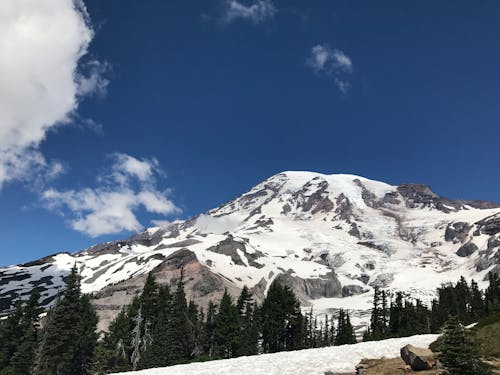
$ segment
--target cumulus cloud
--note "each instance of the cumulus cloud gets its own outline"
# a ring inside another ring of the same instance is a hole
[[[310,56],[306,59],[306,64],[313,69],[316,74],[327,76],[332,78],[340,91],[345,94],[350,89],[351,85],[348,79],[353,70],[353,65],[351,59],[342,51],[338,49],[333,49],[326,45],[317,45],[312,47]]]
[[[225,23],[231,23],[237,20],[248,20],[255,24],[261,23],[265,21],[273,18],[277,10],[271,0],[258,0],[246,5],[236,0],[226,0],[225,3],[224,15],[223,19]]]
[[[169,199],[169,190],[163,191],[158,190],[158,181],[163,175],[156,159],[146,159],[140,160],[125,154],[115,154],[111,156],[112,164],[108,170],[97,178],[98,187],[62,191],[51,188],[44,191],[42,195],[42,199],[47,208],[57,211],[63,215],[70,217],[69,222],[72,228],[94,237],[106,234],[114,234],[126,231],[138,231],[143,227],[136,216],[137,211],[141,209],[147,212],[162,215],[162,216],[179,213],[180,209]]]
[[[48,161],[37,149],[50,130],[61,124],[68,123],[77,108],[79,100],[85,95],[104,94],[108,81],[101,76],[107,66],[92,59],[79,69],[79,61],[87,53],[89,45],[94,35],[84,4],[81,0],[2,0],[0,11],[0,189],[5,182],[32,178],[47,179],[63,171],[60,163]]]

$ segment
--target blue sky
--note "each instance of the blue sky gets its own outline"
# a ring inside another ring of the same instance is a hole
[[[14,47],[0,57],[0,120],[0,232],[2,239],[0,264],[19,263],[59,251],[77,251],[94,243],[125,237],[154,221],[189,217],[234,198],[267,177],[284,170],[308,170],[326,173],[352,173],[393,184],[413,182],[429,184],[436,192],[447,197],[500,201],[499,143],[500,97],[500,6],[498,2],[441,1],[397,2],[240,0],[168,1],[86,1],[75,8],[70,0],[38,3],[34,0],[10,0],[0,5],[7,8],[0,18],[0,42]],[[35,38],[17,33],[24,14],[43,21],[26,28]]]

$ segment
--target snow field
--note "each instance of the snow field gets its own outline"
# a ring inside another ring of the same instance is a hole
[[[439,336],[430,334],[360,343],[349,345],[268,354],[189,364],[122,373],[122,375],[200,375],[239,374],[272,375],[322,375],[329,370],[335,373],[350,373],[355,371],[355,366],[364,358],[394,358],[400,356],[400,349],[408,343],[418,347],[428,347]]]

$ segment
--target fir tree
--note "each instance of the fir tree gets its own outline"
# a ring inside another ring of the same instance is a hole
[[[34,373],[42,375],[55,374],[71,374],[78,375],[90,373],[96,337],[95,332],[97,319],[94,310],[87,297],[81,295],[80,280],[75,264],[66,280],[66,288],[62,296],[48,314],[38,352],[36,364]]]
[[[292,290],[286,286],[282,286],[278,281],[274,281],[271,285],[261,308],[262,330],[262,343],[264,352],[276,352],[286,350],[294,350],[302,348],[303,344],[303,327],[302,329],[303,320],[300,308],[300,304]]]
[[[256,316],[255,312],[256,308],[252,294],[245,285],[237,301],[237,309],[239,314],[241,325],[240,341],[238,350],[236,354],[239,356],[245,356],[257,354],[258,350],[258,336],[259,336]]]
[[[213,348],[214,346],[214,338],[215,320],[217,313],[216,311],[217,307],[212,301],[209,301],[207,312],[206,320],[203,327],[203,332],[204,332],[203,336],[204,340],[202,344],[203,348],[203,352],[207,354],[210,357],[214,356]]]
[[[168,331],[167,333],[168,337],[167,347],[165,349],[169,354],[169,364],[175,364],[187,362],[190,358],[193,349],[190,345],[190,332],[191,330],[187,314],[187,303],[184,288],[184,272],[181,268],[181,274],[172,301],[172,306],[169,318]]]
[[[6,353],[7,362],[0,366],[6,373],[10,372],[21,375],[27,374],[31,374],[34,364],[34,355],[38,342],[38,334],[37,329],[39,317],[43,310],[39,306],[40,293],[36,288],[31,291],[29,300],[21,307],[21,303],[19,303],[14,314],[6,320],[6,327],[8,333],[7,337],[1,337],[2,341],[2,347],[7,348]]]
[[[231,298],[226,289],[221,300],[218,313],[215,319],[215,323],[213,335],[214,337],[214,354],[219,357],[226,358],[230,358],[234,356],[238,353],[241,336],[241,325],[237,307],[233,303]]]
[[[337,333],[335,339],[335,345],[353,344],[357,342],[356,339],[353,328],[351,324],[349,314],[342,309],[340,309],[339,312],[337,327]]]
[[[158,315],[154,326],[151,340],[151,344],[147,347],[142,356],[139,365],[141,369],[156,367],[165,367],[172,363],[168,352],[166,349],[168,347],[170,340],[170,323],[169,319],[172,307],[172,298],[168,286],[160,286],[158,294]]]
[[[441,346],[441,354],[439,357],[440,360],[447,369],[450,375],[484,375],[492,373],[480,360],[469,334],[465,329],[456,316],[452,316],[446,321],[443,331]]]
[[[18,334],[23,314],[21,301],[16,304],[16,308],[0,325],[0,369],[10,369],[11,360],[13,356],[19,348]]]

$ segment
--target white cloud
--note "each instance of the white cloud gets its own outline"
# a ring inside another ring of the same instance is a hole
[[[138,231],[143,227],[136,216],[137,210],[142,209],[147,212],[167,216],[181,211],[168,197],[169,191],[159,191],[157,187],[158,183],[158,177],[162,175],[156,159],[146,159],[140,160],[125,154],[112,154],[113,162],[109,170],[98,178],[99,186],[94,188],[85,188],[78,190],[61,191],[54,189],[48,189],[43,192],[42,200],[49,209],[56,210],[65,215],[69,214],[71,218],[69,222],[73,229],[87,234],[93,237],[106,234],[113,234],[125,231]]]
[[[225,23],[231,23],[239,19],[248,20],[255,24],[263,22],[274,17],[277,10],[271,0],[258,0],[248,5],[243,4],[236,0],[225,0],[225,7],[223,19]]]
[[[59,125],[68,123],[77,108],[79,100],[86,95],[103,93],[108,83],[101,75],[107,66],[96,61],[87,62],[82,72],[78,68],[79,60],[87,53],[89,44],[94,36],[83,2],[78,0],[2,0],[0,7],[0,190],[4,182],[34,178],[49,178],[55,169],[60,171],[59,164],[45,160],[44,156],[38,151],[38,147],[50,130]],[[39,176],[48,173],[45,177]]]
[[[313,69],[315,73],[333,78],[336,85],[342,93],[347,93],[351,86],[348,77],[353,72],[353,65],[351,59],[342,51],[338,49],[333,49],[326,45],[317,45],[311,48],[311,54],[306,61],[306,64]]]

